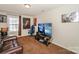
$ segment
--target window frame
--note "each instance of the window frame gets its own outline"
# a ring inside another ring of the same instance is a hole
[[[19,30],[19,16],[15,16],[9,15],[8,18],[8,26],[9,30],[8,28],[9,32],[14,32]],[[12,23],[9,23],[10,18],[17,19],[18,21],[18,22],[14,24],[15,23],[10,24]],[[17,28],[17,30],[15,29],[11,30],[13,29],[10,30],[10,26],[14,27],[12,28]],[[16,25],[17,25],[17,26],[16,27]]]

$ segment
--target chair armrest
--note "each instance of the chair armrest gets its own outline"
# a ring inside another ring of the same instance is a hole
[[[21,46],[13,48],[12,48],[1,53],[2,54],[18,54],[23,53],[23,47]]]
[[[15,37],[8,37],[3,40],[4,42],[7,41],[11,41],[9,40],[13,41],[11,40],[16,40],[18,39],[14,36]]]
[[[3,42],[15,40],[17,39],[6,39],[4,40],[3,41]]]

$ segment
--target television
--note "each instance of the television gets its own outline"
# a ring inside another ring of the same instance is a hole
[[[42,23],[38,24],[38,32],[39,32],[44,35],[46,36],[50,36],[51,38],[52,34],[52,23]]]
[[[44,26],[45,29],[44,30],[45,35],[48,36],[52,36],[52,24],[50,23],[45,23]]]
[[[43,35],[44,33],[44,24],[38,24],[38,32],[42,33]]]

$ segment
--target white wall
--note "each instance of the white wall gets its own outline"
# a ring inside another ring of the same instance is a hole
[[[79,5],[64,5],[58,8],[53,9],[50,11],[43,13],[42,14],[38,16],[38,20],[40,16],[41,19],[42,17],[42,21],[47,22],[44,20],[50,18],[51,21],[53,25],[53,30],[54,34],[53,35],[53,39],[52,43],[54,43],[65,48],[75,52],[78,53],[79,53],[79,23],[62,23],[61,20],[61,15],[64,14],[69,13],[74,11],[78,11],[79,9]]]
[[[23,29],[23,17],[28,18],[30,18],[30,26],[32,26],[34,21],[33,22],[34,18],[33,16],[29,16],[21,15],[21,25],[22,23],[21,28],[22,32],[21,30],[22,36],[26,36],[31,34],[28,34],[28,33],[30,29]],[[35,26],[35,32],[34,34],[35,36],[38,29],[37,26]],[[37,21],[38,23],[38,20]]]
[[[22,36],[26,36],[29,35],[28,32],[30,29],[23,29],[23,17],[28,18],[30,18],[30,27],[33,23],[33,17],[29,16],[22,15],[21,18],[21,23],[22,21],[21,25],[22,23],[21,28],[22,32]]]

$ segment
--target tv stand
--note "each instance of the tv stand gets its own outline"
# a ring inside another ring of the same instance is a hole
[[[37,31],[35,38],[36,40],[48,46],[50,43],[50,41],[51,37],[47,36],[44,35],[38,32]]]

